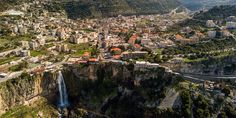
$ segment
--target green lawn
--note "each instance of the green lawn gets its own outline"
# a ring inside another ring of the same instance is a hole
[[[38,56],[45,55],[47,52],[43,50],[38,51],[32,50],[31,50],[30,54],[31,52],[31,56],[35,57]]]
[[[0,65],[7,64],[5,63],[10,63],[11,61],[15,61],[21,58],[19,57],[11,56],[13,57],[8,57],[0,58]]]
[[[87,43],[81,44],[72,44],[68,43],[69,50],[70,49],[77,51],[73,54],[71,55],[74,56],[81,56],[85,53],[83,52],[91,52],[92,51],[92,47]]]

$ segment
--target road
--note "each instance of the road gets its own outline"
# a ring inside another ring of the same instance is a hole
[[[22,50],[22,48],[17,48],[15,49],[3,52],[0,53],[0,57],[6,56],[7,55],[13,52]]]

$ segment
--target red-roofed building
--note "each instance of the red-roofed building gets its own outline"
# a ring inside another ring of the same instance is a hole
[[[87,61],[91,64],[95,64],[100,61],[96,58],[91,58]]]
[[[142,47],[138,44],[135,44],[134,46],[136,50],[140,50],[141,48]]]
[[[184,38],[179,34],[178,33],[175,37],[176,40],[183,40]]]
[[[122,50],[119,48],[113,48],[109,51],[114,55],[116,55],[121,54]]]
[[[109,51],[121,51],[121,49],[119,48],[113,48]]]
[[[91,58],[87,61],[92,62],[98,62],[98,59],[96,58]]]
[[[114,54],[113,59],[120,60],[121,59],[121,55],[115,55]]]
[[[128,41],[129,44],[134,45],[136,40],[137,40],[138,36],[137,35],[133,35],[133,37],[132,35]]]

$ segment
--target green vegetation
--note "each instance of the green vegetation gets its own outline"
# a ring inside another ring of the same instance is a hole
[[[236,43],[235,39],[231,38],[233,37],[228,37],[228,38],[221,40],[219,40],[213,39],[207,42],[205,42],[194,44],[188,44],[183,46],[181,45],[177,47],[167,48],[163,50],[163,54],[173,55],[178,54],[187,54],[191,53],[202,54],[212,51],[212,52],[220,50],[228,49],[236,47]]]
[[[11,109],[0,117],[1,118],[14,118],[12,117],[17,118],[37,118],[37,111],[38,113],[37,109],[28,107],[29,106],[18,106],[14,107],[13,109]]]
[[[0,117],[1,118],[36,118],[40,117],[38,115],[40,112],[42,116],[43,114],[43,117],[58,117],[57,111],[51,106],[49,106],[49,105],[44,98],[41,98],[41,99],[35,102],[33,106],[29,106],[19,105],[12,108],[1,116]]]
[[[204,96],[200,95],[196,98],[198,99],[193,100],[195,107],[193,110],[194,112],[194,116],[197,118],[210,118],[210,112],[213,112],[211,111],[210,111],[209,102]]]
[[[12,49],[17,48],[20,44],[21,46],[20,41],[28,41],[36,37],[34,37],[34,36],[30,34],[25,34],[27,35],[22,35],[14,36],[6,35],[0,36],[0,52],[6,51]]]
[[[95,30],[93,29],[86,28],[88,29],[81,29],[81,30],[89,33],[90,32],[95,32]]]
[[[174,8],[179,5],[177,4],[179,3],[174,0],[160,0],[156,1],[136,0],[95,0],[97,1],[92,0],[86,1],[87,0],[70,1],[60,0],[56,0],[51,2],[51,4],[47,5],[45,5],[45,8],[49,10],[49,11],[56,12],[63,10],[67,12],[68,17],[73,19],[80,18],[90,18],[99,17],[116,16],[120,14],[126,15],[131,14],[142,14],[159,13],[163,13],[168,11],[172,8]]]
[[[214,7],[211,9],[205,12],[200,12],[194,15],[195,16],[191,19],[186,20],[180,23],[175,25],[168,30],[175,31],[177,31],[183,27],[189,26],[195,29],[199,29],[200,31],[204,26],[205,28],[206,21],[209,20],[219,21],[223,21],[223,25],[225,22],[225,18],[229,17],[230,16],[236,16],[236,6],[234,5],[226,5],[222,6],[218,6]]]
[[[44,50],[32,50],[30,51],[31,55],[31,56],[35,57],[45,55],[48,53]]]
[[[98,54],[100,52],[94,47],[96,46],[92,46],[88,43],[80,44],[72,44],[68,43],[68,45],[69,49],[73,50],[76,52],[71,55],[74,56],[81,56],[85,53],[83,52],[87,52],[91,53],[92,56],[94,56]]]
[[[0,58],[0,65],[7,64],[5,63],[10,63],[11,61],[15,61],[21,58],[13,56],[12,56],[10,57],[6,57]]]
[[[11,71],[20,71],[24,69],[28,68],[29,64],[25,61],[21,62],[20,64],[13,66],[8,69]]]
[[[190,118],[191,117],[191,113],[192,103],[190,92],[186,90],[184,90],[183,92],[182,90],[181,96],[180,94],[182,101],[182,115],[186,118]]]

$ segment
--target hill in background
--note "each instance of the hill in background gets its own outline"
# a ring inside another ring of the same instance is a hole
[[[68,17],[73,19],[80,18],[88,18],[107,17],[121,15],[142,14],[164,13],[171,11],[170,10],[175,8],[180,5],[178,1],[176,0],[47,0],[46,4],[44,4],[45,8],[46,9],[50,11],[57,12],[61,10],[65,10],[67,13]],[[5,6],[1,8],[0,9],[1,11],[5,10],[11,7],[24,2],[29,1],[34,1],[32,0],[0,0],[0,6]]]

